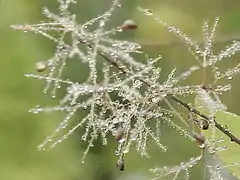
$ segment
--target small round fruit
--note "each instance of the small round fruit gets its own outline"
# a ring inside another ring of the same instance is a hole
[[[204,148],[206,139],[205,138],[204,134],[202,134],[194,133],[193,136],[198,144],[200,148]]]
[[[124,161],[125,161],[123,157],[120,157],[117,162],[116,164],[117,168],[121,171],[124,171]]]
[[[125,21],[124,21],[123,25],[120,27],[124,30],[133,30],[137,28],[138,27],[136,22],[130,19]]]
[[[35,64],[36,71],[41,72],[45,71],[47,69],[47,65],[46,62],[42,61],[40,61]]]
[[[117,130],[115,137],[116,141],[120,141],[122,138],[124,134],[122,127],[119,127]]]
[[[207,130],[209,128],[209,124],[207,120],[203,119],[202,122],[202,128],[203,130]]]

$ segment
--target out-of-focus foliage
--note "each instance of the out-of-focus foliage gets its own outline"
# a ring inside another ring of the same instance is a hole
[[[126,157],[126,171],[120,173],[115,167],[116,158],[114,152],[117,143],[113,141],[107,147],[102,147],[100,142],[88,155],[84,165],[80,160],[87,145],[80,143],[80,131],[76,133],[64,143],[51,150],[38,152],[37,147],[47,135],[51,133],[61,119],[61,114],[44,114],[35,116],[27,111],[37,104],[50,105],[57,101],[42,93],[44,84],[40,81],[25,78],[24,73],[33,72],[35,64],[38,60],[47,59],[52,53],[54,44],[38,36],[14,31],[9,27],[14,24],[38,22],[45,18],[41,15],[42,6],[47,6],[52,9],[56,8],[56,2],[47,0],[0,0],[0,6],[0,88],[1,99],[0,104],[1,113],[0,128],[0,180],[38,180],[42,179],[49,180],[78,180],[85,179],[89,180],[126,179],[145,179],[151,177],[148,173],[148,168],[180,162],[191,154],[196,155],[199,151],[197,147],[190,145],[183,138],[175,139],[170,138],[175,132],[165,127],[163,142],[169,146],[169,152],[165,153],[160,152],[152,147],[150,154],[154,159],[141,159],[134,151]],[[135,34],[131,33],[121,34],[121,38],[128,38],[143,44],[143,48],[153,54],[162,54],[164,58],[162,62],[166,69],[166,73],[174,65],[180,70],[190,63],[191,57],[184,53],[184,48],[176,38],[164,30],[158,25],[146,18],[136,10],[137,6],[149,8],[158,14],[167,21],[178,26],[197,39],[201,39],[200,28],[204,19],[211,19],[215,16],[221,16],[220,28],[216,48],[220,48],[228,42],[240,36],[240,14],[239,10],[240,2],[227,0],[199,1],[185,0],[181,2],[177,0],[167,1],[139,1],[130,1],[124,0],[122,9],[113,16],[112,24],[117,25],[126,19],[132,18],[138,22],[139,28]],[[78,22],[90,19],[108,7],[110,0],[102,1],[85,1],[81,0],[73,9],[79,16]],[[236,97],[240,96],[238,89],[240,81],[236,78],[233,83],[233,90],[223,97],[230,111],[240,114],[239,103]],[[202,172],[198,168],[193,176],[196,180]],[[239,63],[239,55],[233,60]],[[78,78],[75,74],[71,74],[74,78]]]

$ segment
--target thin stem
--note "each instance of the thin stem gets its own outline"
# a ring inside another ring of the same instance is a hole
[[[183,119],[183,118],[178,112],[170,103],[167,99],[168,98],[164,98],[164,100],[168,106],[172,109],[178,118],[182,121],[185,126],[189,128],[189,125],[185,122],[187,121]]]
[[[205,66],[207,62],[206,61],[206,53],[204,53],[203,61],[202,65],[204,66],[202,66],[203,72],[203,76],[202,83],[205,84],[206,82],[206,70]]]

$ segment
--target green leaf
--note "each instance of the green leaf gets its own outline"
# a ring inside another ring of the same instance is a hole
[[[220,166],[228,166],[226,167],[230,172],[230,173],[237,177],[239,180],[240,178],[240,145],[236,144],[235,142],[231,142],[229,137],[222,132],[216,128],[210,126],[208,130],[206,130],[203,132],[207,139],[211,141],[213,138],[213,133],[215,135],[214,139],[218,139],[223,138],[223,141],[217,144],[221,147],[227,146],[228,150],[220,151],[216,151],[216,154],[219,158],[222,163]],[[233,113],[228,112],[224,110],[217,110],[214,115],[216,121],[228,129],[233,134],[237,137],[240,138],[240,116],[237,115]],[[195,104],[198,110],[203,113],[210,116],[211,114],[207,104],[209,102],[204,102],[202,98],[200,96],[196,96],[195,100]],[[215,134],[214,132],[214,128],[215,130]]]

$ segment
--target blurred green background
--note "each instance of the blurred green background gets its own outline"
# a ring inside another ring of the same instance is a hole
[[[81,158],[86,145],[80,142],[81,138],[80,131],[71,136],[68,140],[53,149],[47,151],[39,152],[37,147],[54,129],[61,120],[62,114],[52,113],[35,115],[28,113],[28,109],[34,107],[38,104],[47,106],[54,105],[57,101],[42,93],[44,83],[39,80],[25,78],[24,74],[34,71],[36,61],[44,60],[51,57],[54,45],[50,41],[36,35],[15,31],[9,27],[14,24],[37,23],[46,18],[41,14],[43,5],[55,10],[57,9],[55,0],[0,0],[0,92],[1,96],[0,105],[0,180],[121,180],[144,180],[152,177],[148,169],[158,166],[175,164],[199,154],[199,149],[182,138],[174,131],[166,127],[163,132],[163,142],[169,146],[169,152],[165,153],[159,152],[154,145],[150,145],[150,154],[152,159],[143,159],[133,150],[126,158],[126,168],[125,172],[119,172],[115,166],[116,158],[114,154],[116,143],[110,137],[109,146],[103,147],[99,141],[88,155],[85,164],[81,164]],[[137,11],[137,6],[151,9],[163,19],[171,24],[178,26],[188,34],[198,40],[202,38],[202,29],[203,21],[208,19],[213,21],[215,16],[220,16],[220,24],[216,41],[216,49],[220,49],[235,39],[240,39],[240,0],[201,0],[197,1],[191,0],[148,0],[122,0],[122,7],[112,18],[111,25],[119,25],[126,19],[134,19],[139,25],[137,31],[120,34],[121,38],[125,38],[142,44],[144,49],[152,56],[160,53],[164,56],[160,64],[163,68],[163,78],[174,67],[178,67],[177,72],[180,72],[195,62],[182,43],[175,36],[168,32],[152,19]],[[73,9],[78,15],[78,22],[84,22],[101,13],[108,8],[111,2],[110,0],[81,0]],[[227,106],[229,111],[240,114],[239,88],[240,84],[239,77],[232,80],[232,91],[227,93],[222,97]],[[193,169],[193,179],[201,179],[202,169],[197,167]],[[229,63],[235,64],[240,62],[240,56],[236,55]],[[192,81],[199,81],[196,77]]]

